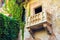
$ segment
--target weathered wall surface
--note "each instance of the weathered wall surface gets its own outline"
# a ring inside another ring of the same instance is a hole
[[[60,0],[41,0],[43,9],[44,10],[52,14],[53,18],[52,16],[52,24],[53,30],[57,40],[60,40]],[[35,38],[36,36],[37,40],[41,40],[39,39],[44,40],[48,40],[48,36],[49,37],[46,31],[42,31],[44,32],[39,32],[35,33]],[[37,2],[38,1],[36,1],[36,2]],[[25,36],[26,36],[26,35],[25,34]],[[28,36],[27,35],[27,37],[28,37]],[[35,0],[34,0],[34,1],[35,1]]]
[[[45,6],[46,7],[45,10],[49,12],[53,15],[52,20],[52,24],[53,30],[56,36],[56,39],[59,40],[60,40],[60,15],[59,17],[60,13],[60,0],[48,0],[50,1],[47,0],[47,2]],[[44,2],[43,3],[44,5]]]

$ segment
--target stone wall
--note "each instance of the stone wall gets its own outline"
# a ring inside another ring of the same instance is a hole
[[[53,17],[52,18],[52,25],[53,31],[56,37],[56,40],[60,40],[60,0],[41,0],[44,12],[45,11],[51,13]],[[50,40],[52,39],[49,39],[49,37],[46,31],[41,31],[43,32],[36,32],[35,34],[36,40]],[[38,2],[37,0],[36,2]],[[52,36],[53,39],[52,40],[54,39]],[[25,36],[26,36],[26,35],[25,34]],[[28,37],[28,36],[27,35],[27,37]],[[34,38],[34,40],[35,40],[35,39]]]

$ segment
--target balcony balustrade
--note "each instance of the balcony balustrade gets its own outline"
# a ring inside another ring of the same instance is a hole
[[[40,13],[32,15],[33,16],[28,17],[28,19],[26,21],[26,26],[28,27],[36,25],[41,24],[45,22],[47,22],[51,24],[52,20],[52,15],[46,12],[40,12]]]

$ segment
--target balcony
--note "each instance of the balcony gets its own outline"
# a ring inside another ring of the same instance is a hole
[[[26,21],[26,27],[30,27],[33,26],[31,27],[41,25],[46,22],[48,22],[50,25],[52,21],[51,22],[52,18],[51,20],[52,16],[52,15],[47,12],[40,12],[40,13],[32,15],[33,16],[28,17],[28,19]]]

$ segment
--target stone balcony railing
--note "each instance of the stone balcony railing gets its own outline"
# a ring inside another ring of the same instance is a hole
[[[28,17],[28,19],[26,21],[26,26],[28,27],[36,25],[42,23],[46,22],[51,23],[52,21],[51,22],[52,18],[52,15],[48,13],[44,12],[39,12],[41,13],[35,14],[32,16]]]

